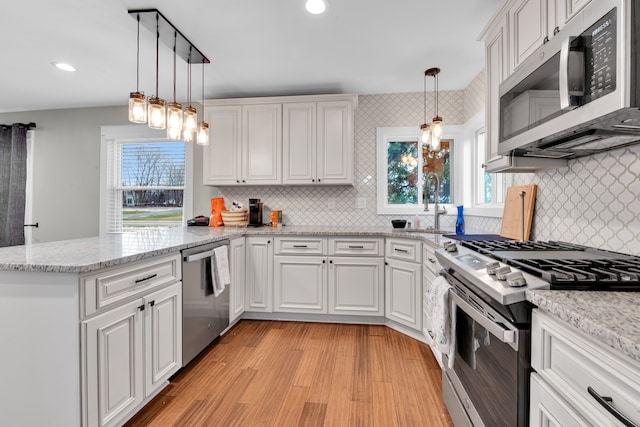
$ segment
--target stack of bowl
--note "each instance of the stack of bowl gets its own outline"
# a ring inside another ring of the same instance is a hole
[[[221,211],[224,226],[237,227],[244,227],[248,225],[248,218],[249,212],[248,208],[243,210],[227,211]]]

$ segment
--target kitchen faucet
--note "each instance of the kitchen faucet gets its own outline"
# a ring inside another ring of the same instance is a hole
[[[428,173],[425,179],[423,195],[424,205],[425,206],[424,211],[428,212],[427,185],[430,178],[434,178],[436,183],[435,189],[434,200],[434,230],[439,230],[439,216],[443,214],[447,214],[446,208],[444,207],[439,211],[439,203],[438,201],[439,197],[439,193],[440,181],[438,176],[434,173]]]

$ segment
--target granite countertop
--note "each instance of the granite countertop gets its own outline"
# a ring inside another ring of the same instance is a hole
[[[446,239],[440,235],[402,231],[386,227],[312,227],[288,226],[277,228],[268,227],[252,228],[212,227],[181,227],[159,230],[136,232],[28,245],[0,248],[0,271],[52,272],[57,273],[84,273],[141,259],[172,253],[191,247],[229,238],[254,235],[344,235],[380,237],[398,237],[422,240],[438,248]]]
[[[543,310],[576,327],[591,336],[599,340],[635,360],[640,362],[640,292],[573,291],[547,290],[528,290],[526,294],[528,300]]]

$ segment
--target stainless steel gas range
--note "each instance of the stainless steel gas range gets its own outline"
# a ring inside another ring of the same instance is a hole
[[[444,249],[436,250],[436,256],[443,267],[442,274],[453,287],[450,295],[455,305],[452,315],[455,327],[455,347],[453,368],[448,368],[446,359],[443,374],[443,397],[456,426],[527,426],[529,413],[530,331],[532,305],[526,301],[526,289],[537,289],[640,291],[640,258],[633,256],[561,242],[528,242],[472,240],[446,243]]]

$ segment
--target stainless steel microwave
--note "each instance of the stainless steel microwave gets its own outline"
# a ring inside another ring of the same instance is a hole
[[[575,158],[640,142],[640,14],[640,6],[638,0],[592,0],[585,8],[570,20],[560,32],[527,59],[499,87],[500,104],[498,153],[519,156],[551,158]]]

